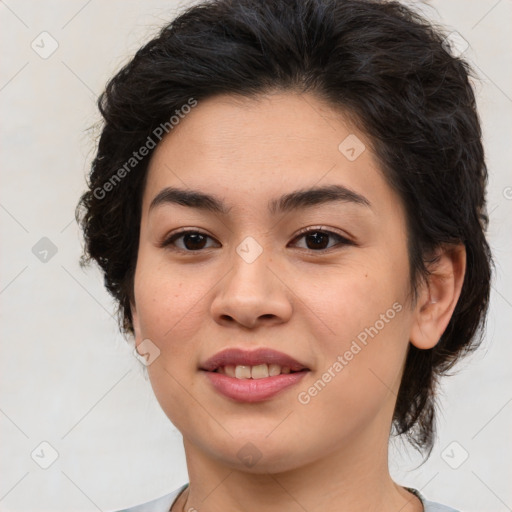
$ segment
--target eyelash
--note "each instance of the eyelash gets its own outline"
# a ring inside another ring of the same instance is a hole
[[[333,246],[323,249],[314,250],[314,249],[303,248],[307,253],[314,254],[324,253],[334,248],[338,247],[338,248],[349,245],[355,245],[355,243],[343,236],[332,231],[323,229],[323,225],[318,227],[306,228],[302,230],[293,238],[292,242],[309,234],[320,233],[331,237],[335,237],[338,239],[338,243]],[[190,250],[175,247],[171,247],[177,239],[181,238],[189,234],[198,234],[212,239],[214,238],[199,230],[184,229],[167,237],[160,245],[160,247],[178,251],[179,252],[191,254],[203,252],[206,249]]]

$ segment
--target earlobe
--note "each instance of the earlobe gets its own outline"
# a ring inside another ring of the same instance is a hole
[[[436,259],[428,266],[430,273],[421,287],[415,309],[414,319],[410,335],[410,342],[419,349],[430,349],[436,345],[447,327],[461,293],[466,267],[466,251],[463,243],[455,246],[442,246],[436,252]]]

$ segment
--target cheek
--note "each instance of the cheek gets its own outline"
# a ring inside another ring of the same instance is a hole
[[[302,273],[294,282],[294,291],[301,300],[315,316],[317,324],[322,325],[322,331],[325,335],[325,348],[342,349],[344,344],[380,320],[380,316],[390,310],[385,320],[394,320],[396,312],[393,308],[394,302],[403,303],[406,280],[402,272],[392,272],[388,267],[391,263],[377,256],[373,257],[366,256],[357,261],[345,262],[338,267],[332,267],[327,270],[323,269],[311,270]],[[318,342],[323,339],[319,335]]]
[[[135,299],[141,333],[143,337],[154,338],[163,342],[164,346],[179,333],[180,338],[186,338],[198,323],[198,319],[201,315],[202,300],[208,287],[207,279],[198,279],[198,273],[181,269],[171,268],[157,259],[146,257],[142,254],[138,261],[135,279]]]
[[[169,269],[165,262],[158,261],[157,257],[141,250],[135,276],[134,289],[140,340],[149,339],[157,345],[160,351],[159,355],[147,368],[151,384],[156,398],[171,421],[180,429],[193,422],[194,407],[191,407],[189,392],[193,392],[190,385],[190,376],[197,372],[196,348],[186,341],[195,337],[201,320],[205,313],[201,311],[201,299],[205,293],[196,274],[196,278],[174,269]]]
[[[346,269],[334,274],[321,285],[304,286],[301,293],[307,298],[306,304],[321,320],[318,324],[326,327],[325,334],[314,338],[319,358],[316,379],[312,388],[300,390],[306,392],[312,411],[317,408],[321,415],[324,407],[336,416],[346,414],[348,410],[353,419],[372,414],[389,398],[394,398],[400,378],[401,371],[408,344],[408,325],[410,321],[408,310],[405,303],[405,294],[407,279],[402,272],[393,274],[385,265],[371,264],[363,267]]]

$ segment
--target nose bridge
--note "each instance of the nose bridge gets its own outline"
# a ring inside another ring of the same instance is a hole
[[[288,318],[291,313],[291,305],[283,283],[276,276],[270,265],[272,259],[269,247],[259,243],[253,236],[247,236],[236,247],[231,259],[232,266],[212,303],[212,314],[218,320],[229,318],[247,326],[253,326],[258,320],[263,318],[283,321]]]
[[[236,253],[239,257],[244,262],[249,265],[260,259],[261,255],[265,252],[265,258],[267,258],[269,249],[268,244],[264,250],[263,246],[252,236],[246,236],[235,249]],[[237,262],[235,257],[236,264],[241,262]],[[262,241],[261,237],[260,239],[261,243]]]
[[[235,253],[232,258],[232,262],[233,268],[228,277],[232,286],[232,292],[240,294],[240,298],[246,301],[252,299],[259,300],[260,296],[269,296],[273,285],[270,282],[274,277],[268,266],[270,259],[270,249],[268,245],[263,246],[264,241],[260,238],[261,243],[251,236],[246,236],[235,248]]]

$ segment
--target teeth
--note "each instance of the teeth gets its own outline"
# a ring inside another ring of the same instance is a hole
[[[268,369],[270,377],[271,376],[276,376],[280,374],[281,373],[281,369],[280,365],[274,364],[270,364]]]
[[[223,367],[219,367],[216,371],[219,373],[224,374],[230,377],[240,379],[258,379],[275,376],[282,374],[287,374],[291,373],[290,367],[282,367],[276,364],[261,364],[253,366],[241,365],[228,365]]]
[[[237,365],[235,368],[235,377],[238,379],[246,379],[251,378],[251,368],[252,367],[248,366]]]
[[[235,374],[235,366],[231,365],[229,365],[224,367],[223,366],[224,372],[227,376],[235,378],[233,377],[237,376]],[[222,371],[222,367],[218,369]]]
[[[268,364],[260,364],[262,365],[257,365],[252,367],[251,370],[251,376],[253,379],[257,379],[264,378],[269,376],[269,369],[267,365]]]

